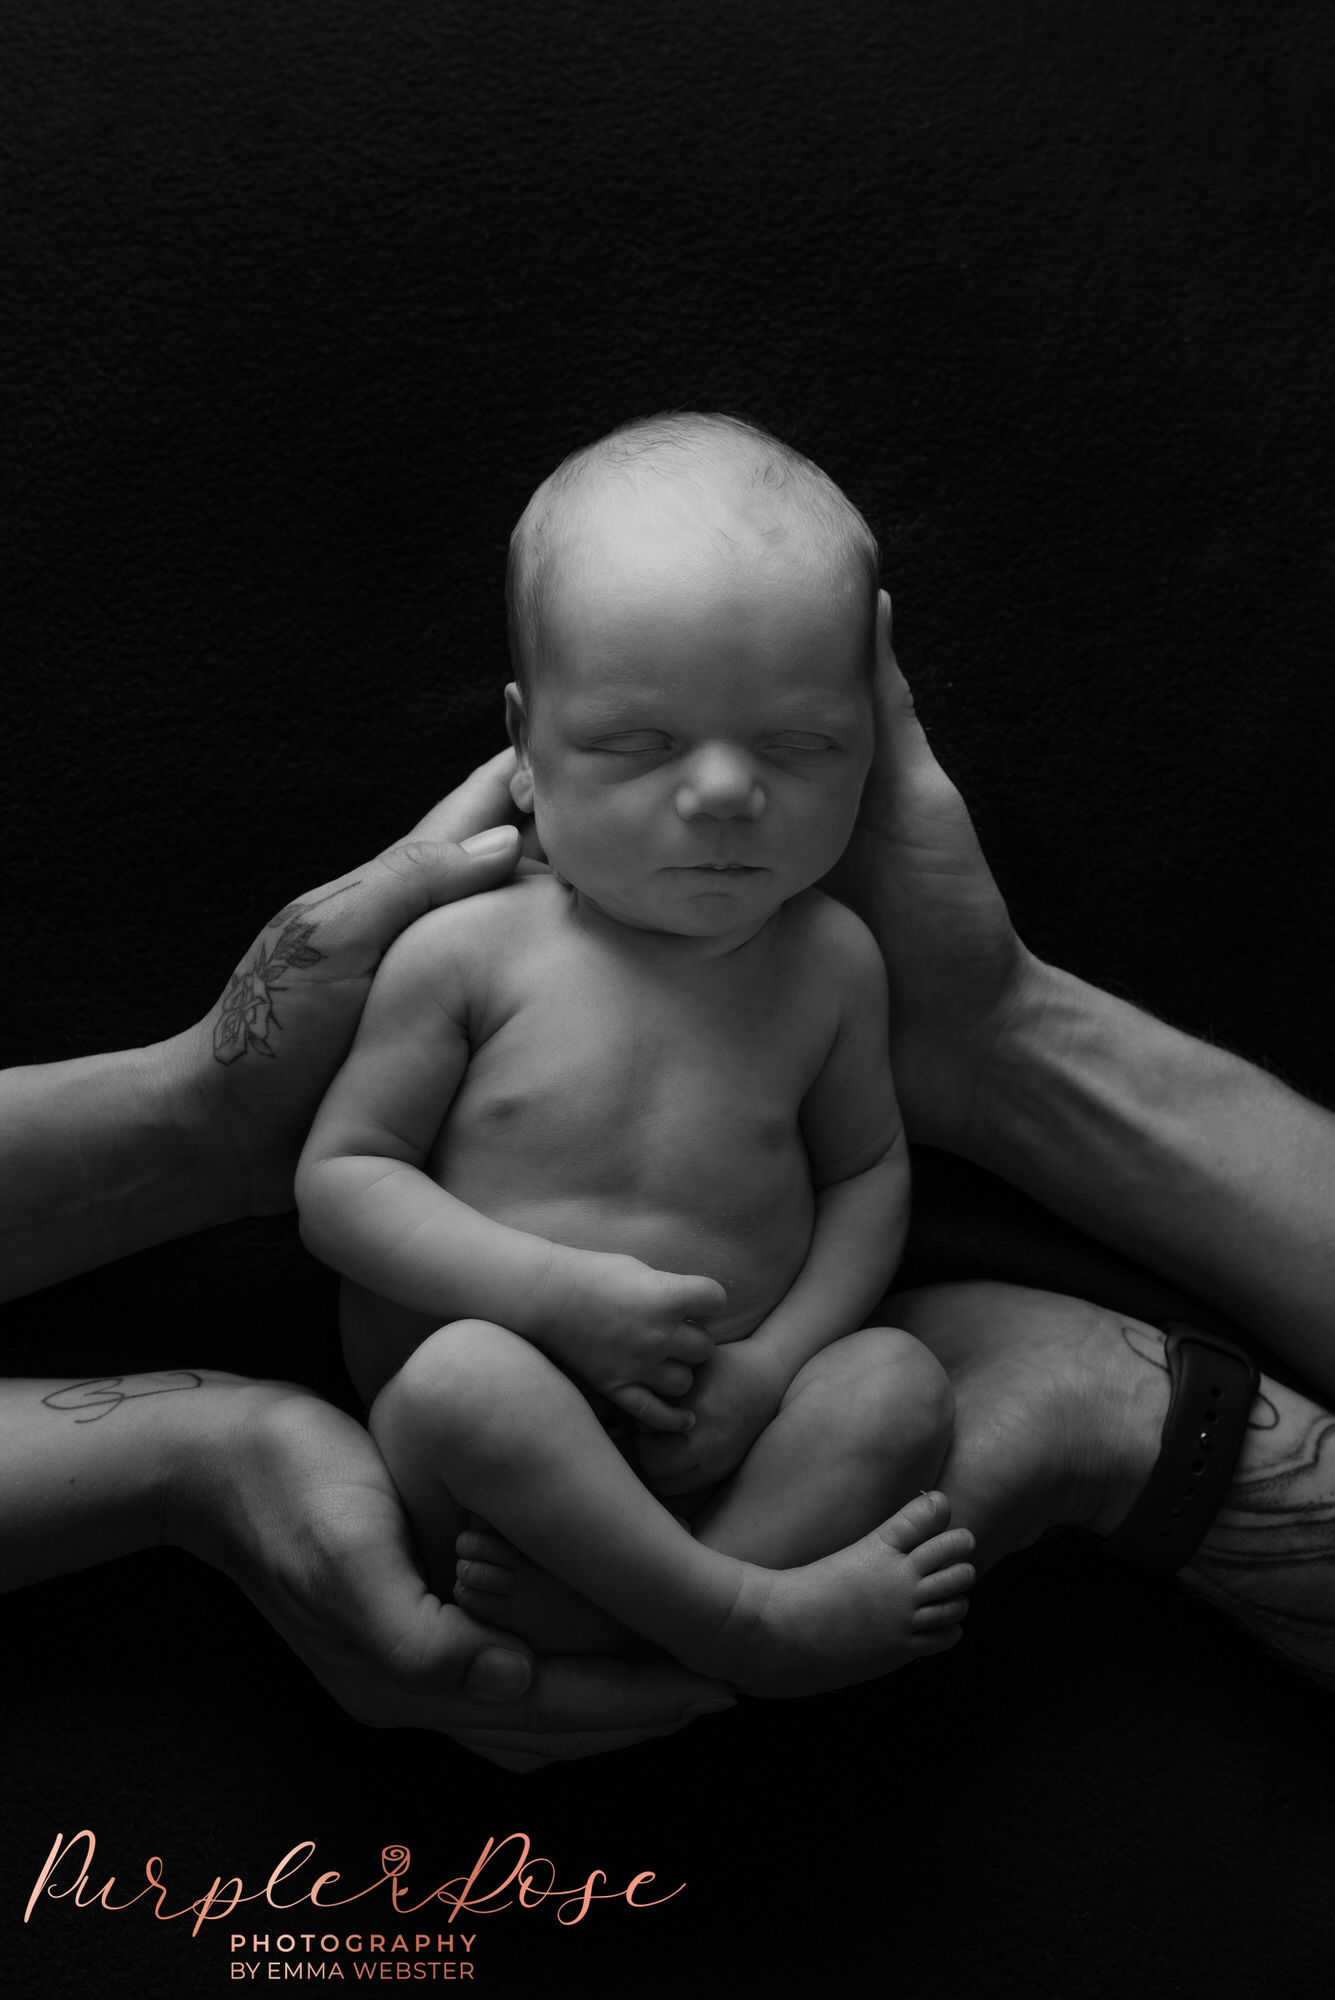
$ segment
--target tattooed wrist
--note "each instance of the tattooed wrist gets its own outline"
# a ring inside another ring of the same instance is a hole
[[[249,1052],[268,1058],[276,1056],[273,1037],[283,1027],[274,998],[290,990],[283,975],[309,971],[329,955],[312,942],[321,920],[310,913],[357,885],[350,882],[330,891],[325,896],[289,903],[274,916],[256,942],[249,957],[232,974],[213,1029],[212,1043],[214,1060],[227,1066]]]

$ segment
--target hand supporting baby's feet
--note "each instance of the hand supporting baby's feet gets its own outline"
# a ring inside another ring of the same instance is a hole
[[[950,1502],[939,1492],[919,1496],[858,1543],[798,1570],[766,1571],[747,1564],[735,1604],[714,1645],[687,1662],[734,1682],[742,1691],[764,1696],[794,1696],[824,1691],[875,1677],[957,1644],[975,1571],[969,1560],[975,1543],[968,1530],[949,1530]]]
[[[643,1650],[643,1644],[611,1615],[527,1557],[476,1515],[456,1540],[457,1565],[453,1597],[458,1607],[499,1629],[515,1633],[546,1655],[614,1655]]]
[[[739,1587],[732,1606],[712,1640],[682,1650],[683,1663],[732,1681],[745,1692],[772,1697],[806,1695],[870,1679],[957,1644],[973,1577],[971,1533],[949,1529],[950,1507],[945,1494],[921,1495],[858,1543],[803,1568],[776,1572],[738,1563]],[[634,1635],[475,1518],[458,1538],[458,1576],[453,1595],[460,1607],[500,1629],[515,1631],[545,1653],[623,1652],[639,1647]]]

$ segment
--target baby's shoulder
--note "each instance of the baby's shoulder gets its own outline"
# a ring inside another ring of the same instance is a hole
[[[502,886],[430,910],[401,933],[387,952],[377,975],[377,983],[407,987],[424,981],[435,987],[443,976],[461,984],[482,967],[492,968],[513,954],[532,950],[539,935],[556,921],[564,898],[559,885],[548,870],[514,877]]]
[[[880,989],[886,981],[881,951],[867,925],[851,909],[814,887],[803,892],[784,905],[783,916],[787,946],[798,963],[824,980],[856,988],[870,984]]]

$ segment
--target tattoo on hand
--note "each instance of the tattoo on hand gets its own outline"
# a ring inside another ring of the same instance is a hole
[[[200,1388],[203,1377],[192,1371],[172,1371],[161,1375],[127,1378],[133,1382],[147,1383],[151,1386],[123,1388],[125,1376],[98,1378],[66,1386],[43,1397],[43,1405],[60,1413],[75,1412],[75,1422],[83,1423],[99,1420],[126,1401],[156,1395]]]
[[[309,919],[309,912],[358,884],[345,884],[312,901],[290,903],[276,914],[257,943],[251,961],[234,970],[221,1002],[220,1014],[213,1031],[213,1056],[220,1064],[229,1065],[250,1050],[269,1059],[276,1055],[269,1037],[281,1024],[274,1009],[273,996],[288,990],[280,981],[281,974],[293,970],[308,970],[328,956],[310,943],[318,923]],[[264,939],[276,929],[279,935],[270,947]]]

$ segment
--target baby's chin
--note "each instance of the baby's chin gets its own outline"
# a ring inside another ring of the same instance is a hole
[[[706,885],[695,894],[639,897],[584,888],[556,872],[558,880],[574,894],[581,909],[594,918],[633,931],[668,937],[702,940],[752,936],[770,922],[791,896],[769,892],[759,885],[749,891],[723,888],[713,891]]]

